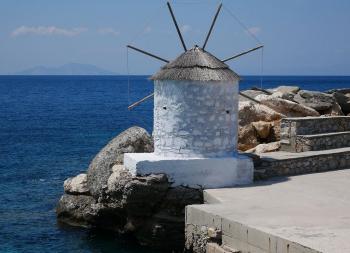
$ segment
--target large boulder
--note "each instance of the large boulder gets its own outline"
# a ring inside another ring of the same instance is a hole
[[[245,95],[254,99],[255,97],[259,95],[262,95],[267,94],[263,92],[258,90],[246,90],[241,92],[242,93]],[[246,101],[250,102],[252,100],[250,99],[249,99],[241,95],[239,97],[239,101],[241,102]]]
[[[257,122],[253,122],[252,124],[254,128],[255,129],[258,136],[262,139],[266,139],[270,134],[271,128],[272,128],[272,124],[269,122],[259,121]]]
[[[278,92],[283,93],[290,93],[297,94],[300,89],[298,86],[291,86],[284,85],[271,89],[267,89],[272,93]]]
[[[124,198],[126,210],[129,216],[134,216],[139,217],[152,215],[153,208],[159,204],[166,194],[170,185],[167,178],[166,174],[151,174],[151,175],[140,177],[135,177],[125,185],[124,192]]]
[[[59,221],[66,223],[73,226],[91,227],[95,223],[95,219],[98,213],[97,202],[92,196],[84,195],[76,195],[64,194],[60,199],[56,208],[57,217]]]
[[[320,114],[315,110],[309,107],[284,99],[266,95],[260,95],[255,98],[258,100],[264,105],[277,112],[287,117],[298,117],[315,116],[319,116]]]
[[[305,106],[315,109],[315,110],[320,112],[328,109],[332,107],[335,101],[334,97],[332,95],[320,92],[314,91],[300,90],[296,95],[293,100]]]
[[[259,144],[257,133],[255,129],[252,124],[247,124],[247,125],[240,127],[242,126],[239,127],[238,138],[238,149],[242,151],[244,151],[252,148]]]
[[[112,173],[112,168],[114,164],[123,164],[123,153],[132,153],[153,152],[153,142],[151,137],[145,129],[138,127],[131,127],[125,131],[120,134],[112,140],[97,154],[90,164],[87,174],[87,181],[90,192],[95,198],[99,198],[107,188],[107,181]]]
[[[253,122],[262,121],[269,122],[277,120],[279,120],[284,117],[286,116],[282,114],[281,114],[266,106],[261,104],[245,101],[241,102],[239,102],[239,112],[238,110],[239,124],[241,126],[245,126]]]
[[[345,94],[341,92],[337,91],[338,92],[333,93],[333,95],[336,101],[340,106],[343,112],[346,114],[350,113],[350,93],[345,93]]]
[[[86,176],[85,172],[74,177],[68,178],[68,179],[64,181],[64,191],[69,194],[89,194],[89,189],[87,185],[87,174]]]
[[[327,109],[328,110],[323,111],[323,114],[329,116],[344,116],[344,114],[341,107],[340,106],[337,102],[334,102],[334,103],[331,108]]]
[[[147,222],[143,223],[142,227],[137,231],[136,235],[139,241],[140,241],[144,244],[153,246],[153,247],[162,249],[171,248],[175,250],[175,252],[182,252],[185,239],[184,236],[185,212],[185,207],[188,205],[199,204],[203,204],[203,191],[200,189],[195,189],[182,186],[178,186],[169,189],[160,206],[156,213]]]
[[[113,203],[114,207],[122,208],[127,212],[129,216],[133,216],[142,217],[151,215],[154,207],[163,199],[167,192],[170,184],[166,175],[164,174],[152,174],[144,176],[138,176],[134,177],[121,165],[116,165],[112,168],[113,172],[109,178],[107,183],[108,187],[104,198],[100,198],[100,201],[107,203]]]

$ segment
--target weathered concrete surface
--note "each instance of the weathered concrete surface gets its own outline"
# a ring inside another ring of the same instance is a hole
[[[155,174],[166,174],[172,184],[172,187],[183,185],[193,188],[204,188],[202,189],[229,187],[240,185],[249,184],[253,181],[254,167],[252,160],[248,156],[242,155],[237,155],[230,157],[218,157],[214,158],[202,157],[191,158],[173,157],[168,157],[151,153],[126,153],[124,156],[124,167],[134,176],[142,176],[154,173]]]
[[[203,232],[205,227],[213,227],[222,231],[222,244],[245,252],[255,253],[259,252],[292,253],[306,252],[311,253],[320,252],[339,253],[350,252],[350,189],[349,185],[350,177],[350,169],[336,171],[275,179],[257,183],[251,186],[236,188],[206,190],[204,198],[208,204],[188,206],[186,212],[187,247],[195,237],[192,232],[197,225]]]

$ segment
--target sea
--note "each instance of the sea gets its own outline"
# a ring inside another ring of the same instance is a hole
[[[145,76],[0,76],[0,253],[69,252],[76,253],[85,252],[102,253],[106,252],[121,253],[147,253],[155,251],[139,246],[129,239],[121,238],[114,234],[71,227],[58,224],[56,220],[55,207],[63,191],[63,181],[67,178],[86,171],[90,162],[96,153],[110,140],[124,130],[136,124],[152,132],[153,110],[153,99],[148,100],[131,111],[127,109],[128,105],[153,92],[153,83]],[[350,77],[330,76],[264,76],[263,78],[255,76],[247,76],[242,78],[239,89],[243,90],[253,87],[271,88],[281,85],[297,85],[303,89],[323,91],[338,88],[350,88]]]

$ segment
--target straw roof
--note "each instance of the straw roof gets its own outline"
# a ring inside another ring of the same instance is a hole
[[[239,76],[229,68],[229,66],[224,63],[211,54],[205,51],[197,46],[185,52],[178,57],[161,68],[162,69],[151,77],[152,80],[185,80],[208,81],[234,81],[240,78]]]

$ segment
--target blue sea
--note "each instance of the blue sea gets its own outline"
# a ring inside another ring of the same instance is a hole
[[[0,252],[12,253],[16,252],[82,252],[145,253],[154,251],[142,248],[131,241],[112,235],[58,225],[56,221],[55,206],[63,191],[63,181],[68,177],[73,176],[85,171],[94,155],[112,138],[128,127],[137,125],[152,131],[152,116],[153,100],[149,100],[131,111],[126,110],[128,105],[152,92],[153,85],[145,76],[68,76],[0,76]],[[336,88],[350,88],[350,77],[300,76],[264,76],[262,82],[262,87],[267,88],[283,85],[298,85],[304,89],[321,91]],[[241,82],[240,89],[243,90],[253,86],[261,86],[261,77],[247,76]]]

